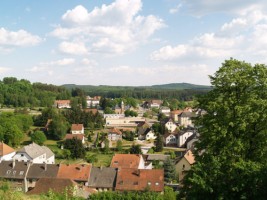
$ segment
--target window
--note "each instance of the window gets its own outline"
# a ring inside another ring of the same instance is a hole
[[[157,186],[160,184],[157,182],[154,184]]]
[[[23,155],[25,154],[21,154],[21,157],[25,156]]]
[[[148,182],[148,185],[151,185],[151,182]]]
[[[20,171],[19,175],[23,175],[24,173],[24,171]]]
[[[11,172],[11,170],[9,170],[5,173],[8,174],[12,173]]]

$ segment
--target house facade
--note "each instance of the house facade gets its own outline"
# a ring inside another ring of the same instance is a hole
[[[171,111],[169,107],[162,106],[164,107],[160,107],[159,112],[160,113],[164,114],[164,115],[169,117],[170,115],[170,113]]]
[[[108,139],[111,141],[115,141],[122,140],[122,132],[119,130],[115,128],[111,129],[108,131]]]
[[[84,134],[84,128],[83,124],[72,124],[71,129],[71,133],[74,134]]]
[[[176,171],[179,177],[179,182],[182,181],[182,180],[186,173],[190,170],[192,166],[195,162],[195,158],[191,150],[189,150],[176,162],[175,167]]]
[[[177,134],[171,133],[165,133],[163,137],[164,139],[164,145],[167,146],[177,146]]]
[[[48,147],[44,146],[39,146],[38,144],[34,143],[25,146],[16,152],[16,153],[13,157],[14,160],[23,161],[25,162],[40,163],[54,164],[55,162],[55,156],[54,154]]]
[[[186,143],[189,138],[194,134],[194,131],[192,130],[183,130],[185,131],[180,131],[177,136],[177,146],[179,147],[183,147]]]
[[[178,122],[181,126],[188,127],[192,127],[193,125],[192,118],[196,116],[195,113],[186,111],[182,112],[181,114],[179,114],[178,118]]]
[[[71,108],[71,101],[69,100],[55,100],[54,105],[54,107],[61,109],[64,108]]]
[[[164,122],[164,124],[166,129],[170,132],[174,132],[176,130],[177,126],[171,118],[170,118],[168,119]]]
[[[7,161],[12,160],[12,158],[15,154],[16,153],[14,149],[2,142],[0,142],[0,162],[3,161]]]

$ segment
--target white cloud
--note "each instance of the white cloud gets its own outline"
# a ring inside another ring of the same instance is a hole
[[[1,74],[11,70],[10,68],[4,67],[0,67],[0,72]]]
[[[89,66],[87,65],[93,66],[97,66],[98,65],[97,61],[88,59],[89,58],[84,58],[83,60],[82,58],[81,64],[85,65]]]
[[[77,6],[73,9],[67,11],[62,17],[62,24],[57,26],[51,34],[51,35],[64,40],[63,44],[75,43],[77,41],[84,42],[84,47],[87,46],[88,48],[83,48],[82,53],[88,52],[88,49],[92,52],[97,52],[113,54],[122,54],[134,50],[139,45],[144,43],[158,30],[165,26],[163,20],[153,15],[145,16],[138,15],[142,8],[142,4],[141,0],[132,0],[128,1],[124,0],[118,0],[108,5],[103,4],[101,7],[95,7],[92,11],[88,11],[84,6],[80,5]],[[75,54],[76,51],[69,51],[66,53]],[[65,52],[62,48],[62,44],[61,43],[59,49]]]
[[[75,59],[71,58],[64,58],[59,60],[47,62],[42,62],[38,65],[41,66],[63,66],[70,65],[75,63]]]
[[[88,51],[84,43],[80,42],[67,42],[66,41],[62,42],[59,46],[59,51],[67,54],[78,55],[84,55],[88,53]]]
[[[39,36],[35,35],[33,35],[24,30],[18,30],[17,32],[13,31],[10,31],[4,28],[0,28],[0,47],[1,45],[8,46],[19,46],[23,47],[28,46],[33,46],[39,44],[42,40]]]
[[[175,7],[169,10],[170,15],[171,14],[174,14],[178,12],[182,6],[181,2],[180,4],[179,4]]]

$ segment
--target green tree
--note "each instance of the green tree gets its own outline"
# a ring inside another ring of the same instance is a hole
[[[168,183],[174,181],[178,180],[177,179],[177,177],[175,167],[173,160],[168,157],[165,161],[164,164],[164,180]]]
[[[129,149],[130,154],[142,154],[141,147],[139,144],[135,145],[136,144],[133,144],[130,149],[130,151]]]
[[[116,144],[116,147],[117,151],[122,151],[123,147],[122,146],[122,140],[118,140]]]
[[[74,137],[75,138],[65,140],[64,143],[64,148],[70,150],[71,154],[71,157],[75,159],[80,158],[84,158],[85,156],[85,148],[83,146],[82,141]]]
[[[157,137],[155,143],[155,150],[156,152],[160,152],[163,151],[163,136],[161,134],[157,133]]]
[[[46,136],[43,131],[40,131],[38,130],[34,132],[29,136],[31,137],[31,141],[37,143],[39,145],[43,145],[46,140],[47,140]]]
[[[103,151],[104,153],[108,153],[110,150],[109,145],[109,141],[106,137],[104,140],[104,146]]]
[[[194,152],[196,162],[185,178],[182,195],[188,199],[267,199],[266,185],[267,157],[267,92],[267,69],[265,65],[257,64],[254,66],[248,63],[231,59],[225,61],[222,66],[214,75],[210,77],[213,90],[206,95],[198,99],[198,107],[206,111],[206,114],[198,117],[195,123],[200,134],[200,141],[196,143]]]
[[[60,114],[57,115],[52,118],[52,120],[50,124],[49,123],[48,132],[49,136],[54,139],[59,140],[63,139],[64,138],[69,127],[67,122],[65,118],[65,117]]]

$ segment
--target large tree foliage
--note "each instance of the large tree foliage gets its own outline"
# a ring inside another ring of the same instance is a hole
[[[177,179],[177,178],[174,162],[169,156],[165,161],[164,164],[164,178],[165,182],[170,183],[168,182],[176,181]]]
[[[64,141],[64,148],[69,149],[71,153],[71,157],[76,159],[77,158],[84,158],[85,156],[85,148],[83,146],[82,141],[76,138],[72,138],[74,139],[68,139]]]
[[[30,135],[31,139],[31,141],[37,143],[39,145],[43,145],[46,140],[47,140],[46,136],[43,131],[38,130],[36,131],[35,131]]]
[[[205,110],[207,113],[196,120],[195,125],[199,127],[200,139],[196,145],[195,154],[196,163],[186,177],[184,181],[185,186],[182,194],[189,199],[267,199],[266,184],[267,178],[266,174],[267,168],[267,104],[267,70],[266,66],[258,64],[254,66],[248,63],[232,59],[225,61],[220,69],[214,75],[210,77],[213,90],[203,97],[199,99],[198,107]]]

